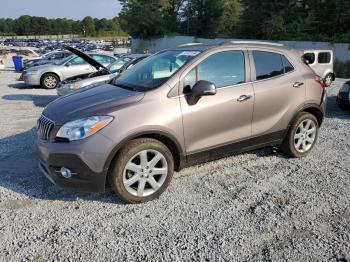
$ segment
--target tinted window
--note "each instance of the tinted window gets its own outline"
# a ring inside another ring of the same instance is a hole
[[[307,62],[307,64],[313,64],[315,61],[315,54],[313,53],[306,53],[305,55],[304,53],[304,58]]]
[[[331,62],[331,53],[327,52],[320,52],[318,56],[318,63],[323,64],[327,64]]]
[[[244,53],[241,51],[227,51],[215,54],[211,56],[201,63],[198,67],[198,80],[205,80],[211,82],[215,84],[217,88],[229,86],[239,84],[245,82],[245,68]]]
[[[255,61],[256,76],[257,80],[261,80],[266,79],[280,75],[284,74],[284,68],[282,62],[281,55],[276,53],[267,52],[259,51],[253,51],[254,63]]]
[[[284,68],[284,72],[286,73],[290,72],[294,70],[294,67],[293,66],[285,56],[282,56],[282,60]]]

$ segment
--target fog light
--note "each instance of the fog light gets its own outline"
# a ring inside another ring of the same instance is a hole
[[[64,167],[63,166],[60,170],[60,174],[65,178],[71,178],[72,176],[72,174],[71,170],[68,169]]]

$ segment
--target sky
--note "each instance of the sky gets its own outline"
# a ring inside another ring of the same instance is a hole
[[[60,18],[81,19],[87,16],[91,16],[95,18],[112,18],[118,15],[121,8],[119,1],[115,0],[0,0],[0,18],[17,18],[22,15],[41,16],[49,18]]]

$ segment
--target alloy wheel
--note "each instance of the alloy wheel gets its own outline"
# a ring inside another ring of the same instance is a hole
[[[158,151],[154,150],[144,150],[134,155],[127,163],[124,169],[123,174],[123,184],[126,190],[131,194],[138,197],[146,197],[151,195],[158,191],[163,185],[167,177],[168,173],[168,164],[163,154]]]
[[[51,88],[55,88],[57,84],[57,79],[55,77],[51,76],[48,76],[44,79],[44,83],[46,87]]]
[[[294,146],[296,150],[300,153],[304,153],[310,150],[315,142],[316,140],[317,130],[317,126],[315,122],[310,119],[306,119],[300,123],[295,133],[294,138]]]

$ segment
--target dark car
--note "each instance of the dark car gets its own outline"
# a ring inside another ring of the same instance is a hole
[[[347,81],[341,88],[339,91],[337,98],[337,102],[338,106],[342,109],[350,109],[350,81]]]

